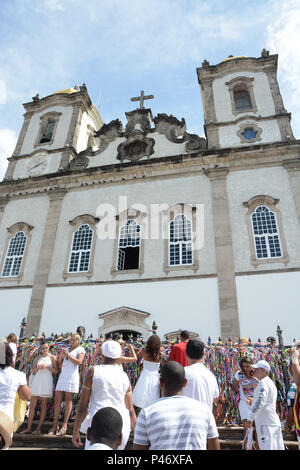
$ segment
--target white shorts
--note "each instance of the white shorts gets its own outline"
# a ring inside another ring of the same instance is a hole
[[[260,426],[256,426],[257,435],[259,444],[260,450],[285,450],[281,427],[279,426],[270,426],[262,425]]]
[[[251,408],[245,400],[240,400],[239,404],[239,408],[240,416],[242,421],[248,419],[249,412],[251,409]]]

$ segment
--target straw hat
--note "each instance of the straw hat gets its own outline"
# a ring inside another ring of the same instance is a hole
[[[5,445],[3,449],[4,449],[10,446],[12,442],[12,437],[11,437],[14,430],[14,424],[10,417],[5,413],[1,411],[0,412],[0,434],[4,440],[5,441]]]

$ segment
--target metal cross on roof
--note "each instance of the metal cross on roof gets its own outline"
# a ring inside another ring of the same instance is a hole
[[[139,97],[135,97],[131,98],[131,101],[140,101],[140,109],[144,109],[144,100],[149,99],[153,99],[154,97],[154,95],[149,95],[145,96],[144,93],[143,89]]]

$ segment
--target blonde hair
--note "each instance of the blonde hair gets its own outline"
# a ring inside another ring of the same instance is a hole
[[[6,339],[8,343],[13,342],[13,343],[17,343],[17,339],[18,341],[16,334],[12,333],[10,333],[7,337]]]
[[[81,341],[81,338],[79,334],[78,333],[74,333],[70,336],[69,341],[72,339],[76,339],[79,345]]]

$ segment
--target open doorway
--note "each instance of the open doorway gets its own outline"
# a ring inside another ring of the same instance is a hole
[[[123,337],[121,338],[125,341],[128,341],[129,339],[129,338],[133,337],[134,340],[136,338],[142,335],[138,332],[133,330],[118,330],[116,331],[112,331],[108,333],[105,335],[105,339],[107,339],[111,338],[113,334],[118,334]]]

